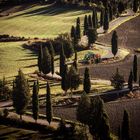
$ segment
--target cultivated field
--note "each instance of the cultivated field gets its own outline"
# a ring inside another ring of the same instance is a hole
[[[27,8],[28,9],[25,8],[19,12],[16,12],[8,16],[2,17],[0,19],[0,26],[3,28],[0,28],[0,34],[7,34],[17,36],[31,37],[31,38],[35,37],[44,38],[56,37],[59,34],[67,32],[70,32],[71,26],[76,24],[76,18],[79,16],[83,20],[85,14],[89,14],[92,12],[88,10],[77,9],[79,10],[73,8],[73,9],[70,8],[58,7],[51,5],[33,5]],[[8,12],[14,11],[14,9],[10,10],[12,11],[8,10],[6,11]],[[16,6],[15,9],[17,8]]]

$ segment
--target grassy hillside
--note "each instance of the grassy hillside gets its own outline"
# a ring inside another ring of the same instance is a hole
[[[79,16],[83,20],[84,15],[92,13],[91,11],[87,10],[65,8],[61,7],[57,7],[52,5],[46,5],[40,6],[42,5],[38,5],[31,7],[9,15],[10,16],[0,17],[0,27],[0,34],[8,34],[16,36],[32,37],[42,37],[40,38],[49,37],[54,37],[61,33],[70,32],[71,26],[74,25],[75,25],[76,18]]]

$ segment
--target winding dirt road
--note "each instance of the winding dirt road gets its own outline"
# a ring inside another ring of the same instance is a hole
[[[79,71],[81,76],[82,75],[83,75],[84,70],[86,66],[89,67],[91,76],[93,78],[98,78],[107,79],[107,80],[111,78],[112,74],[116,71],[116,68],[119,68],[120,72],[120,73],[124,75],[126,82],[128,79],[128,78],[131,68],[132,70],[133,57],[135,53],[133,49],[140,48],[140,27],[139,29],[140,21],[140,16],[137,17],[119,26],[116,30],[118,34],[119,47],[122,48],[126,48],[130,50],[131,51],[131,55],[130,55],[124,60],[123,61],[111,64],[99,65],[101,64],[93,65],[87,65],[83,67],[80,67]],[[100,37],[99,36],[98,41],[103,43],[110,44],[111,42],[112,32],[108,34]],[[140,54],[137,54],[138,58],[138,68],[140,68]]]

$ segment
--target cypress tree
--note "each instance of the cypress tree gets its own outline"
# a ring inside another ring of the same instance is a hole
[[[87,68],[85,68],[84,78],[83,87],[85,92],[88,93],[90,92],[91,86],[90,78],[89,73],[89,69]]]
[[[140,74],[139,76],[139,88],[140,86]]]
[[[80,18],[77,18],[76,29],[76,35],[77,39],[80,39],[81,37],[81,33],[80,24],[79,20],[80,22]]]
[[[63,69],[63,73],[61,83],[61,87],[65,92],[66,95],[67,93],[67,91],[70,87],[69,83],[70,85],[68,73],[68,68],[66,64],[65,64]]]
[[[136,13],[138,10],[138,0],[133,0],[133,11]]]
[[[97,29],[98,25],[97,12],[95,8],[93,9],[92,18],[93,28]]]
[[[90,106],[91,102],[90,104],[90,99],[84,91],[83,93],[78,104],[76,116],[77,116],[77,120],[84,124],[90,125],[89,124],[90,110]]]
[[[87,15],[85,15],[84,22],[84,35],[87,35],[88,25],[88,20]]]
[[[88,28],[93,28],[93,25],[91,15],[89,15],[88,18]]]
[[[76,33],[75,28],[73,25],[71,28],[71,38],[73,39],[74,38]]]
[[[103,28],[106,33],[109,28],[109,18],[108,9],[106,7],[105,11],[104,20]]]
[[[40,73],[42,70],[42,64],[43,56],[42,45],[41,45],[39,50],[38,57],[38,66]]]
[[[61,47],[60,58],[60,74],[61,78],[63,75],[63,71],[65,63],[65,56],[63,47],[63,43]]]
[[[54,56],[51,56],[51,72],[53,76],[54,73]]]
[[[79,86],[80,82],[80,78],[78,73],[75,68],[76,67],[71,66],[70,71],[69,69],[69,73],[68,76],[69,74],[70,88],[72,94],[72,90],[74,89],[75,91]]]
[[[20,115],[20,119],[22,119],[22,115],[25,113],[25,109],[26,110],[29,103],[30,97],[30,91],[28,83],[22,71],[20,69],[18,72],[18,76],[16,76],[16,78],[14,82],[13,89],[13,106],[15,109],[16,113]]]
[[[51,70],[51,55],[50,55],[47,47],[44,47],[43,52],[43,59],[42,64],[43,66],[42,71],[44,74],[48,74]]]
[[[133,66],[133,79],[135,83],[137,80],[137,57],[138,56],[134,55]]]
[[[130,131],[129,120],[129,116],[127,111],[125,109],[124,111],[123,120],[122,124],[121,133],[122,140],[129,140],[130,138]]]
[[[112,37],[111,41],[112,47],[112,52],[115,58],[116,53],[117,55],[118,49],[118,36],[116,31],[114,31]]]
[[[110,22],[113,18],[113,15],[112,6],[113,5],[109,4],[109,16]]]
[[[97,30],[95,29],[90,28],[89,30],[88,28],[88,35],[87,33],[89,46],[89,48],[91,44],[95,43],[95,42],[97,39]]]
[[[128,81],[128,87],[130,90],[131,92],[133,89],[133,74],[132,70],[131,70]]]
[[[34,82],[33,89],[32,102],[32,107],[33,117],[35,121],[36,122],[37,122],[38,116],[39,105],[38,102],[38,86],[36,82]]]
[[[46,117],[49,124],[51,123],[52,119],[52,109],[51,96],[50,87],[48,81],[47,84],[47,88],[46,101]]]
[[[49,49],[48,47],[50,55],[54,57],[55,55],[55,53],[53,45],[51,41],[49,43]]]
[[[40,85],[39,84],[39,80],[37,80],[37,86],[38,92],[39,94]]]
[[[103,26],[104,22],[104,17],[105,13],[103,8],[101,11],[100,20],[100,26]]]

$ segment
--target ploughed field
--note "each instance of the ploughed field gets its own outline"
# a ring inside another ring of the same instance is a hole
[[[120,48],[123,47],[128,49],[133,53],[130,55],[124,60],[120,62],[114,63],[113,64],[99,65],[89,66],[92,77],[100,78],[105,79],[110,79],[112,75],[116,70],[116,68],[119,68],[121,75],[122,73],[125,77],[126,82],[127,81],[130,71],[130,70],[132,67],[133,59],[134,49],[138,49],[140,46],[140,16],[137,17],[123,24],[116,29],[117,33],[118,33],[119,41],[119,46]],[[112,32],[109,34],[105,34],[107,35],[98,38],[98,41],[100,41],[104,43],[110,44],[111,42]],[[140,54],[137,53],[138,59],[138,69],[140,66]],[[84,67],[80,69],[81,76],[84,71]]]

